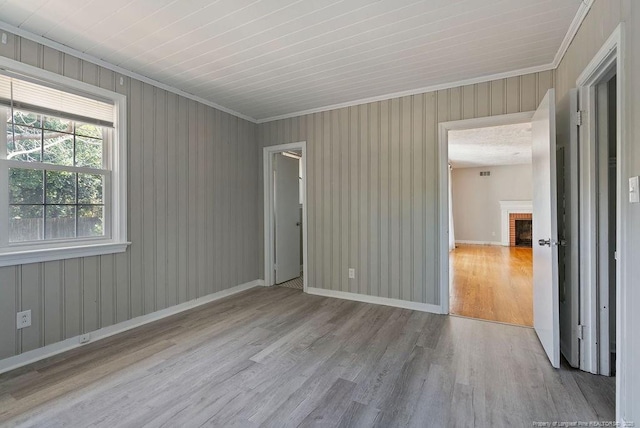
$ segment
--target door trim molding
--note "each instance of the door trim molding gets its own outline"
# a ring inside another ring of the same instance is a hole
[[[273,175],[273,155],[281,152],[293,150],[302,150],[302,175],[303,195],[303,218],[302,222],[303,234],[303,291],[307,293],[309,277],[307,270],[308,270],[308,237],[307,230],[308,226],[307,197],[308,193],[307,178],[307,158],[306,141],[276,145],[263,148],[263,184],[264,204],[263,220],[264,240],[264,286],[271,286],[275,284],[275,276],[272,268],[274,264],[273,250],[275,237],[271,226],[274,222],[273,185],[272,179]]]
[[[446,122],[439,122],[438,127],[438,151],[437,155],[438,161],[438,221],[439,226],[438,241],[438,247],[436,264],[439,268],[437,281],[439,285],[438,298],[441,314],[449,314],[449,193],[448,188],[449,184],[448,171],[448,134],[450,130],[461,130],[522,123],[531,121],[534,111],[509,114]]]
[[[581,225],[584,230],[595,230],[597,208],[590,197],[596,178],[595,171],[588,167],[593,167],[596,144],[595,88],[612,69],[615,63],[617,83],[616,94],[617,124],[616,122],[617,168],[616,181],[617,189],[616,202],[617,206],[616,221],[617,225],[616,236],[617,261],[616,286],[616,419],[621,420],[620,400],[624,378],[625,366],[622,344],[627,336],[627,328],[623,314],[627,312],[625,306],[628,280],[626,276],[626,256],[622,242],[627,230],[627,215],[623,197],[625,193],[621,190],[627,188],[622,178],[628,176],[626,157],[627,140],[625,126],[626,85],[625,64],[625,24],[621,22],[585,68],[576,81],[580,96],[580,110],[586,111],[580,131],[580,148],[584,150],[580,155],[580,193]],[[599,362],[599,351],[597,343],[600,339],[598,331],[601,318],[598,302],[598,285],[594,271],[597,260],[595,244],[591,239],[586,239],[581,235],[580,244],[581,276],[580,281],[581,323],[593,327],[587,329],[588,343],[581,343],[581,362],[585,360],[585,366],[580,368],[596,374],[600,373]],[[591,233],[587,238],[594,238]]]

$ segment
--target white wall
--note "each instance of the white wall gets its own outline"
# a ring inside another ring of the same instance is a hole
[[[470,168],[454,168],[452,173],[453,206],[455,238],[457,242],[464,241],[471,241],[481,243],[494,243],[499,244],[501,240],[501,213],[499,201],[504,200],[532,200],[532,173],[531,164],[527,165],[516,165]],[[480,171],[491,171],[491,176],[480,176]]]

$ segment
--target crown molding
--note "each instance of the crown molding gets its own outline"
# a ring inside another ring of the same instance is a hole
[[[144,82],[167,91],[195,101],[253,123],[258,123],[256,119],[197,96],[156,80],[92,56],[70,47],[4,22],[0,20],[0,29],[18,36],[57,50],[110,70],[122,75]]]
[[[300,111],[289,113],[256,120],[259,124],[321,112],[379,101],[383,101],[395,98],[414,95],[446,89],[496,80],[533,73],[553,70],[557,69],[559,65],[595,0],[581,0],[581,3],[554,58],[553,62],[549,64],[478,77],[474,78],[424,87],[412,90],[403,91],[336,104]]]
[[[337,109],[386,100],[431,92],[496,80],[552,70],[556,68],[551,64],[531,67],[505,72],[445,83],[398,92],[397,92],[340,103],[276,116],[257,120],[258,124],[284,119]]]
[[[565,36],[555,56],[552,67],[557,68],[562,60],[579,29],[582,23],[588,14],[595,0],[582,0],[581,4]]]

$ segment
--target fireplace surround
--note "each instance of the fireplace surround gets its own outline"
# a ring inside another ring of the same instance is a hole
[[[500,201],[501,213],[501,244],[504,246],[511,246],[516,244],[511,242],[511,215],[516,215],[523,219],[532,219],[532,201],[524,201]],[[513,225],[515,235],[515,222]]]

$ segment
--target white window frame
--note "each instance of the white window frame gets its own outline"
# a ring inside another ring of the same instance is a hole
[[[128,245],[127,236],[127,110],[126,96],[118,93],[101,88],[6,58],[0,56],[0,68],[9,71],[50,83],[74,93],[78,92],[114,102],[114,129],[110,131],[111,137],[105,149],[106,164],[111,171],[106,180],[104,193],[105,236],[92,238],[75,238],[64,240],[47,240],[24,243],[10,243],[0,246],[0,267],[81,257],[118,253],[126,251]],[[8,233],[8,166],[14,166],[5,161],[0,170],[0,210],[7,210],[7,215],[1,217],[7,219],[0,226],[0,233]],[[46,169],[55,170],[55,166],[46,164]]]

